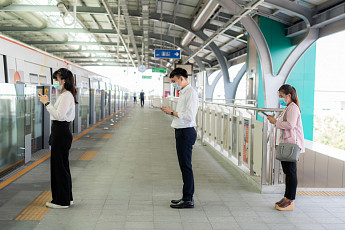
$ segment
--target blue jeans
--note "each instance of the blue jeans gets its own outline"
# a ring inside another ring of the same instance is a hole
[[[182,199],[185,201],[190,201],[193,199],[194,189],[194,179],[192,167],[192,150],[196,140],[197,136],[196,131],[194,127],[188,127],[190,128],[176,129],[175,130],[176,148],[180,169],[182,174],[183,184],[183,195]]]

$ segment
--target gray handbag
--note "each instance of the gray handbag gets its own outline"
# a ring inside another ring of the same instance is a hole
[[[288,143],[279,143],[279,144],[276,149],[276,159],[281,161],[294,162],[298,162],[300,154],[301,149],[300,148],[297,144],[298,125],[298,121],[297,123],[296,138],[296,144]],[[283,120],[286,121],[287,112],[285,112]],[[284,129],[283,131],[283,137],[284,135]]]

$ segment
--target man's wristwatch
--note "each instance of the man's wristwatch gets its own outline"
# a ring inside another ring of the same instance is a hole
[[[174,111],[171,111],[170,115],[171,114],[173,117],[174,115]]]
[[[51,103],[49,102],[48,102],[43,105],[47,106]]]

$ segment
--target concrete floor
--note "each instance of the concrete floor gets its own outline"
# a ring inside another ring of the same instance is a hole
[[[195,209],[179,210],[169,208],[170,200],[181,197],[182,181],[175,150],[174,132],[170,125],[172,117],[164,114],[159,110],[146,107],[129,106],[127,116],[115,123],[121,127],[111,128],[112,121],[107,121],[73,143],[70,158],[73,183],[74,205],[67,209],[59,210],[51,209],[41,221],[14,221],[13,218],[17,215],[44,190],[50,190],[49,159],[0,191],[0,229],[80,229],[84,230],[91,229],[193,229],[197,230],[212,229],[345,229],[345,197],[319,197],[297,196],[294,212],[280,212],[274,209],[274,202],[280,199],[283,195],[273,194],[259,194],[239,179],[228,164],[224,164],[220,158],[213,155],[197,141],[193,151],[193,166],[195,178]],[[87,150],[100,151],[92,161],[76,160]],[[114,134],[109,140],[99,138],[104,134]]]

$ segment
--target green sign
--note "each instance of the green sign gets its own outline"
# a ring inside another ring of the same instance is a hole
[[[152,76],[142,76],[142,79],[152,79]]]
[[[166,73],[166,68],[152,68],[152,72]]]

